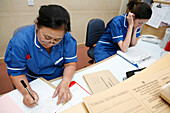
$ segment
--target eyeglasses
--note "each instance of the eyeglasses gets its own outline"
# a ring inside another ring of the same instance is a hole
[[[50,40],[48,39],[44,36],[42,34],[40,37],[40,30],[39,32],[39,40],[44,43],[57,45],[57,43],[58,45],[63,38],[59,38],[52,41],[44,41],[40,38],[43,36],[46,40]],[[55,40],[56,40],[56,41],[55,42]]]
[[[41,42],[49,44],[54,44],[55,45],[59,44],[60,40],[59,42],[49,41],[44,41],[40,39],[42,38],[39,38]]]

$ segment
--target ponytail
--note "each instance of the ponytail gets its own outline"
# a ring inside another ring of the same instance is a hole
[[[136,0],[131,0],[127,5],[128,9],[131,11],[135,5],[137,5],[139,2]]]

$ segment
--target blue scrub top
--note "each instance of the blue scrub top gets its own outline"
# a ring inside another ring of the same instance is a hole
[[[59,77],[63,75],[64,65],[65,64],[72,62],[77,62],[77,43],[75,39],[73,38],[69,32],[67,32],[61,41],[56,45],[51,48],[51,54],[49,55],[46,50],[38,41],[36,34],[35,25],[28,27],[21,30],[11,39],[8,45],[5,56],[5,61],[7,65],[8,75],[18,76],[19,75],[24,74],[26,75],[29,82],[39,77],[42,77],[48,80],[53,79]],[[26,58],[30,55],[30,59]]]
[[[122,14],[124,15],[117,16],[113,18],[113,19],[108,22],[110,23],[108,23],[104,33],[100,39],[99,40],[95,48],[94,52],[95,62],[98,62],[107,58],[115,54],[116,54],[117,50],[120,50],[120,46],[119,48],[118,43],[120,40],[124,41],[127,33],[128,28],[127,15],[128,14]],[[136,37],[139,37],[140,35],[140,28],[137,29]]]

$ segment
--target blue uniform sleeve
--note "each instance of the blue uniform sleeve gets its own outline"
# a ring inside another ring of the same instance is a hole
[[[136,33],[136,37],[137,39],[140,35],[140,28],[138,28]]]
[[[123,35],[122,28],[118,25],[119,24],[115,22],[117,21],[112,20],[112,22],[110,24],[111,34],[113,42],[113,43],[117,43],[121,40],[123,40]]]
[[[77,62],[77,44],[76,40],[72,37],[70,33],[67,33],[66,38],[66,43],[64,49],[65,47],[65,54],[64,52],[65,56],[65,60],[64,64],[66,64],[72,62]]]
[[[9,43],[9,44],[6,51],[5,58],[6,59],[4,59],[7,66],[8,75],[12,75],[15,76],[19,75],[24,74],[27,72],[26,60],[26,56],[24,55],[26,55],[23,49],[14,44]]]

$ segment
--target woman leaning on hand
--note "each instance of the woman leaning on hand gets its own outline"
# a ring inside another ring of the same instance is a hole
[[[104,33],[99,40],[95,48],[94,52],[95,62],[98,62],[107,58],[115,54],[116,54],[117,50],[122,50],[120,51],[126,52],[129,47],[131,46],[135,46],[137,42],[137,39],[140,35],[140,27],[149,20],[152,14],[152,11],[150,7],[147,3],[143,2],[138,2],[135,0],[131,0],[127,5],[130,11],[129,13],[117,16],[111,19],[107,25],[107,26]]]

